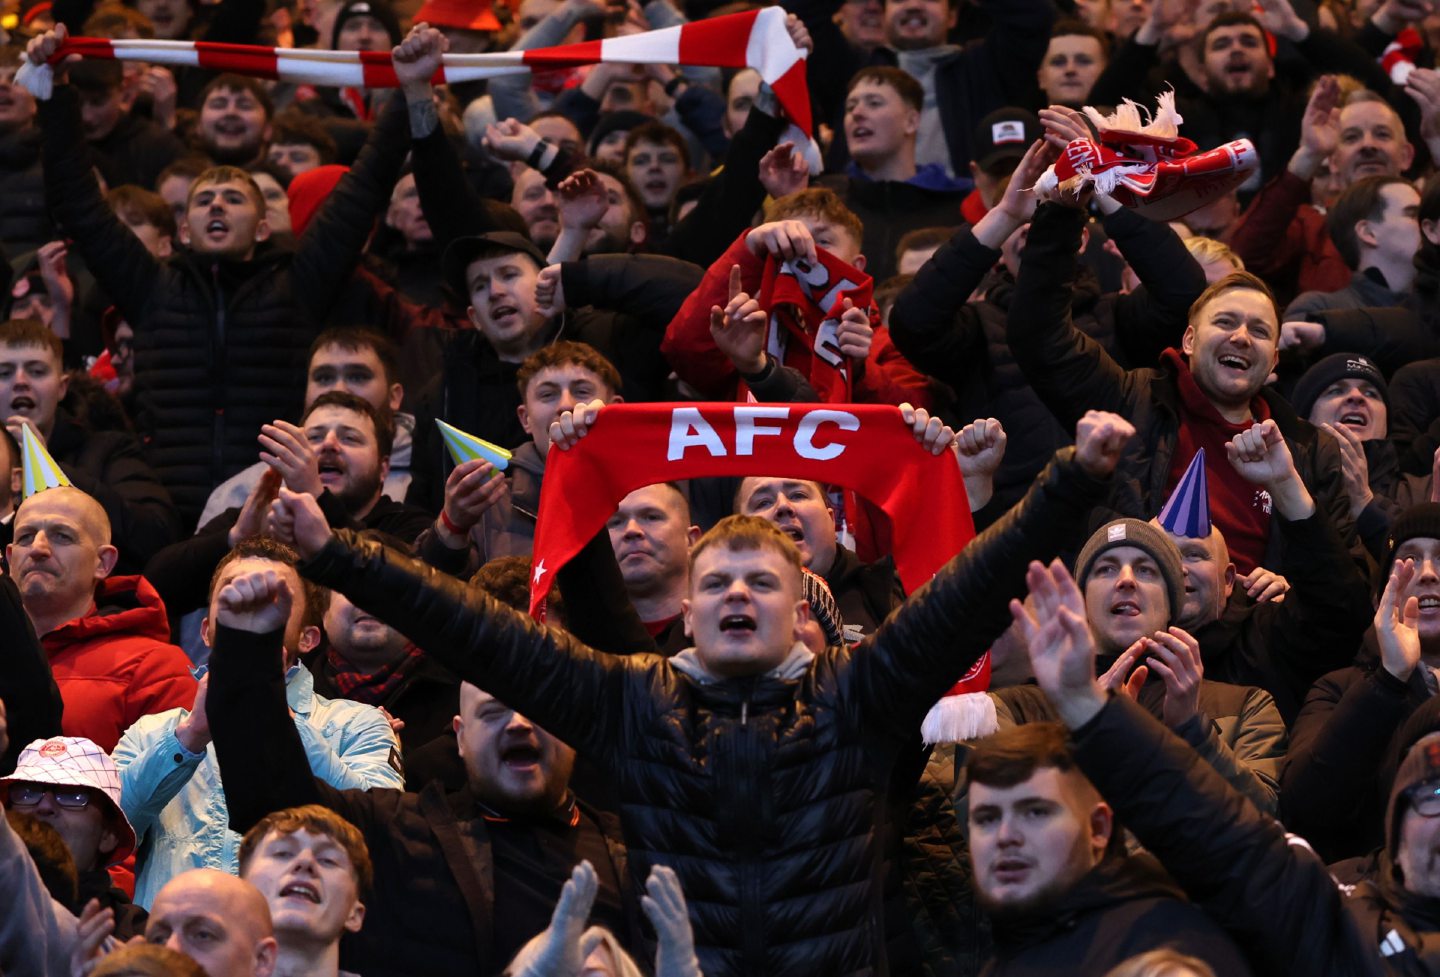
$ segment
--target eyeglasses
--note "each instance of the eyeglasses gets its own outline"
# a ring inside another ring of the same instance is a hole
[[[9,792],[9,802],[12,807],[25,808],[38,806],[45,794],[50,793],[58,807],[72,810],[85,809],[91,802],[91,792],[84,788],[43,786],[30,784],[20,785],[11,785]]]
[[[1440,781],[1432,780],[1417,785],[1411,788],[1408,793],[1412,809],[1422,817],[1429,818],[1440,816]]]

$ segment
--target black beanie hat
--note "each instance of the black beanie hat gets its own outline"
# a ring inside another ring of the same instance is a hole
[[[386,0],[351,0],[343,5],[335,20],[331,40],[332,49],[337,48],[339,36],[344,23],[352,17],[371,16],[380,22],[390,36],[392,45],[398,45],[402,38],[402,34],[399,20],[392,8]]]
[[[1332,384],[1341,379],[1352,378],[1365,380],[1374,385],[1388,407],[1388,389],[1383,373],[1371,359],[1359,353],[1334,353],[1318,361],[1301,376],[1293,390],[1292,404],[1299,416],[1307,420],[1320,395]]]

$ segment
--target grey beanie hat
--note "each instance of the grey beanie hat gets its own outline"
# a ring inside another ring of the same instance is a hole
[[[1147,522],[1132,518],[1122,518],[1105,524],[1092,535],[1080,552],[1075,565],[1075,578],[1082,591],[1096,559],[1107,550],[1123,546],[1135,547],[1149,555],[1158,566],[1164,580],[1169,601],[1169,615],[1172,620],[1178,617],[1184,600],[1185,584],[1183,565],[1179,550],[1167,533]]]

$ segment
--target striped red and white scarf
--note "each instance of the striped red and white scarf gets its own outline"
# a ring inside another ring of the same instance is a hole
[[[808,135],[811,131],[811,109],[805,77],[805,52],[794,44],[785,28],[785,12],[777,6],[657,30],[556,47],[482,54],[447,54],[433,81],[437,84],[462,82],[539,69],[550,69],[600,63],[664,64],[755,69],[776,94],[777,100],[792,122]],[[389,51],[357,52],[310,49],[291,49],[197,41],[133,40],[75,37],[65,39],[48,65],[23,64],[16,79],[39,99],[49,99],[53,86],[52,64],[70,55],[183,67],[197,67],[300,84],[361,88],[399,87]]]

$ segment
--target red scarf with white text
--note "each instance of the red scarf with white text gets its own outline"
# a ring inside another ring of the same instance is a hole
[[[720,476],[787,476],[844,486],[862,495],[888,518],[889,526],[880,526],[907,594],[919,589],[972,539],[974,530],[961,474],[951,452],[933,456],[919,445],[894,405],[793,405],[710,403],[706,404],[622,404],[605,407],[588,435],[570,450],[549,452],[533,546],[531,614],[542,620],[552,574],[601,529],[626,494],[640,487],[661,482]],[[988,683],[989,661],[985,655],[952,692],[982,692]]]

